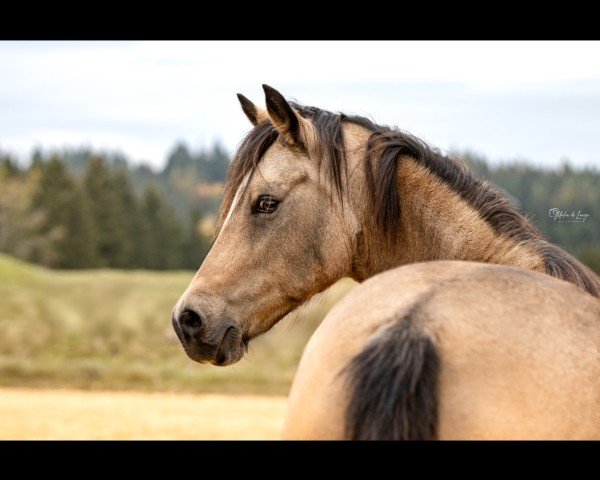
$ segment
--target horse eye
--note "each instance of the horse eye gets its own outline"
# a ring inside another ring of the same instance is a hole
[[[261,196],[257,201],[253,209],[253,213],[273,213],[276,209],[279,203],[279,201],[269,196]]]

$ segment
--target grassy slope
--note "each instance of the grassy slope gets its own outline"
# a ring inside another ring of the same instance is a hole
[[[265,335],[253,341],[247,358],[235,366],[220,368],[196,364],[188,359],[179,345],[170,325],[170,314],[172,307],[191,279],[193,272],[163,272],[100,270],[74,271],[51,271],[24,263],[0,254],[0,386],[56,386],[95,389],[142,389],[207,392],[287,393],[304,345],[329,308],[354,284],[347,280],[334,287],[323,299],[304,308],[300,316],[291,324],[287,319]]]

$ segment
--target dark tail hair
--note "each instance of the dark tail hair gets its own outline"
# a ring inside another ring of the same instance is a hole
[[[377,334],[358,355],[354,357],[344,371],[350,387],[349,403],[345,413],[346,438],[357,440],[422,440],[435,439],[437,435],[438,411],[438,399],[437,390],[439,366],[439,358],[435,346],[430,338],[421,330],[412,324],[409,314]]]

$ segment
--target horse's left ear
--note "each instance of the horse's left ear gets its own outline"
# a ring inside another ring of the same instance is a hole
[[[279,130],[287,144],[298,146],[305,146],[306,132],[306,120],[301,117],[291,106],[281,93],[264,83],[263,87],[266,97],[267,112],[273,124]]]

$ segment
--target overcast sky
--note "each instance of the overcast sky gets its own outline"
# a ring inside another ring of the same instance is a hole
[[[555,165],[567,156],[574,164],[600,166],[600,42],[0,42],[0,148],[26,158],[35,146],[47,148],[84,145],[123,152],[135,162],[145,161],[159,167],[176,141],[183,140],[195,149],[219,140],[232,151],[250,127],[241,111],[235,93],[241,92],[259,104],[265,104],[261,84],[266,83],[299,102],[334,110],[367,115],[379,123],[398,126],[443,149],[472,149],[495,161],[524,157],[536,164]]]

